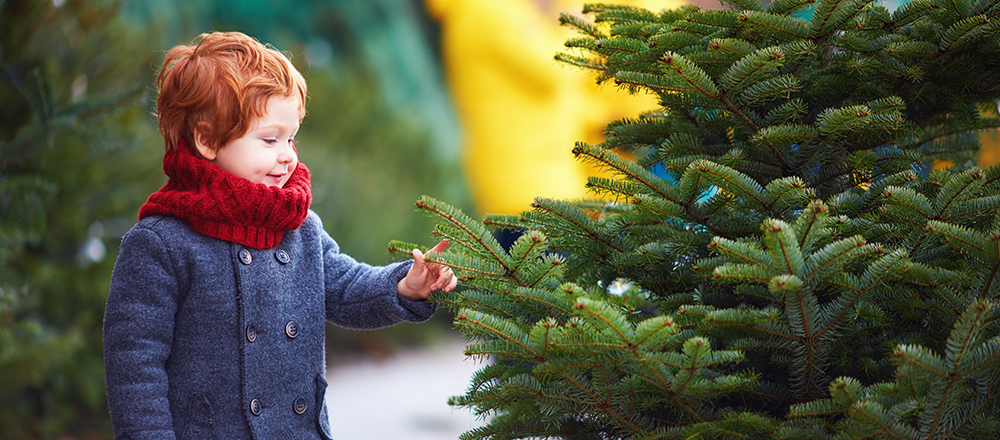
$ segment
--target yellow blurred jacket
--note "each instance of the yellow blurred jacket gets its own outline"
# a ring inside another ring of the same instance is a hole
[[[558,11],[580,14],[584,1],[537,2],[526,0],[427,0],[427,11],[441,23],[442,52],[450,89],[463,129],[463,162],[474,200],[480,213],[514,214],[527,209],[536,196],[564,199],[578,199],[586,196],[586,176],[595,172],[575,159],[571,152],[576,141],[601,142],[604,125],[616,119],[636,116],[643,111],[655,109],[656,101],[652,96],[631,96],[610,84],[596,86],[592,72],[554,62],[555,53],[566,50],[563,43],[576,33],[558,26]],[[683,2],[667,0],[655,2],[625,2],[656,10],[681,6]],[[543,10],[539,3],[546,3],[549,10]]]

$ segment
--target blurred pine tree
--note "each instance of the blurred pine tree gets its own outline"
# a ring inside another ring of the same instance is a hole
[[[136,207],[158,183],[158,161],[134,147],[155,133],[145,106],[153,52],[136,29],[116,20],[114,2],[64,2],[17,0],[0,3],[0,186],[0,408],[0,438],[51,438],[63,433],[107,432],[108,424],[103,386],[101,320],[113,256],[107,256],[106,241],[117,243],[118,217]]]

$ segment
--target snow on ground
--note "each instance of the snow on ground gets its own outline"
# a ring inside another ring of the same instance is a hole
[[[331,366],[327,372],[328,386],[326,400],[330,414],[332,435],[335,440],[456,440],[461,433],[485,424],[467,409],[450,407],[447,403],[448,397],[464,394],[473,373],[484,366],[481,361],[466,359],[463,353],[464,341],[451,340],[446,343],[425,348],[403,350],[384,360],[359,360]]]

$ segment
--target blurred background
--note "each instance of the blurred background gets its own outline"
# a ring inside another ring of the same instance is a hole
[[[300,159],[313,171],[313,207],[344,252],[374,265],[392,261],[385,247],[392,238],[432,246],[432,220],[416,213],[413,201],[425,193],[475,215],[524,211],[534,197],[582,198],[586,176],[597,172],[575,162],[569,152],[575,141],[600,142],[606,123],[656,107],[651,96],[630,96],[609,86],[596,87],[587,72],[554,63],[553,56],[573,34],[557,25],[558,12],[580,13],[582,0],[523,0],[0,0],[0,439],[103,439],[111,437],[104,393],[101,326],[111,273],[121,236],[135,223],[139,206],[167,180],[161,171],[163,144],[156,127],[153,82],[166,50],[208,31],[241,31],[286,52],[309,83],[308,114],[298,135]],[[352,332],[328,326],[329,401],[335,436],[352,439],[453,438],[482,422],[466,412],[446,406],[446,397],[463,393],[472,372],[483,365],[464,358],[448,312],[442,309],[429,324],[397,326],[376,332]],[[624,1],[655,10],[682,6],[682,0]],[[996,147],[982,152],[980,162],[996,163]],[[696,0],[704,8],[720,7],[715,0]],[[996,144],[995,132],[983,139]]]

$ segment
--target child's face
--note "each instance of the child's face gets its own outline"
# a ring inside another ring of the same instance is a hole
[[[230,141],[217,151],[211,152],[200,151],[205,158],[232,174],[255,183],[262,183],[269,186],[283,187],[290,177],[297,165],[297,155],[293,147],[294,137],[299,128],[299,99],[294,97],[274,96],[269,99],[263,116],[251,122],[249,131],[241,137]]]

